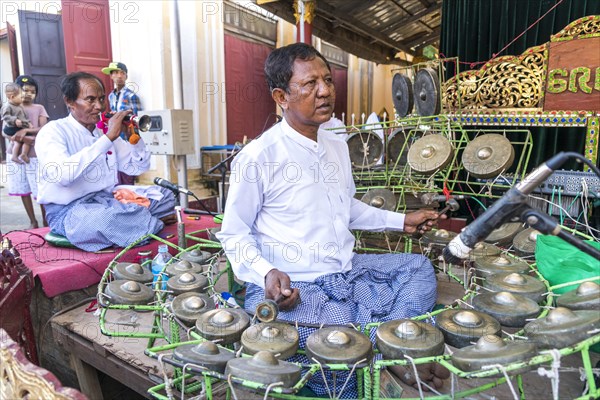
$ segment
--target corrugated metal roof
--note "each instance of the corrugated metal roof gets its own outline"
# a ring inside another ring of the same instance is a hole
[[[441,10],[442,0],[317,0],[315,18],[313,22],[313,33],[320,38],[362,58],[379,63],[401,63],[400,58],[394,58],[399,51],[413,56],[421,55],[423,48],[429,45],[439,46],[441,23]],[[273,0],[260,6],[288,22],[295,23],[293,7],[293,0]],[[260,0],[252,0],[260,4]]]

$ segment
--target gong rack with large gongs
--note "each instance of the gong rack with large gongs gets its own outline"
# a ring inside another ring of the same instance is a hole
[[[384,147],[382,139],[374,132],[370,131],[360,131],[349,134],[346,140],[348,146],[350,159],[353,168],[358,169],[366,169],[373,166],[382,158]]]
[[[407,164],[407,159],[408,151],[413,141],[423,136],[423,132],[415,129],[415,127],[399,127],[393,131],[391,135],[388,137],[387,144],[386,158],[388,166],[392,168],[400,168]]]

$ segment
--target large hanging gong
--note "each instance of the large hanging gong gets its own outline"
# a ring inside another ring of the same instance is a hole
[[[376,133],[368,131],[363,131],[350,134],[346,139],[349,150],[350,159],[353,167],[359,169],[368,168],[376,164],[381,159],[383,152],[383,142],[379,136]]]
[[[152,282],[153,278],[152,272],[147,268],[142,267],[139,263],[131,263],[124,262],[120,263],[117,263],[113,270],[113,274],[116,280],[127,280],[139,282],[143,283],[147,283]]]
[[[105,293],[109,298],[109,302],[113,304],[140,305],[146,305],[151,302],[154,296],[152,289],[139,282],[123,280],[114,280],[107,285]]]
[[[475,345],[468,346],[457,350],[452,354],[451,361],[453,365],[465,372],[478,371],[487,366],[498,364],[504,365],[516,362],[521,362],[529,359],[537,355],[537,347],[535,343],[526,341],[504,341],[499,337],[495,335],[485,335],[480,338]],[[513,375],[521,374],[531,369],[531,365],[508,372]],[[490,377],[496,377],[504,375],[500,373]]]
[[[478,311],[457,309],[447,309],[438,314],[436,319],[437,327],[442,331],[446,343],[452,346],[459,348],[468,346],[486,334],[501,335],[501,326],[499,322],[490,315]]]
[[[392,85],[392,99],[397,114],[401,117],[405,117],[412,112],[414,99],[413,96],[413,89],[411,80],[405,75],[398,73],[396,73],[393,78]]]
[[[441,109],[441,103],[440,84],[437,72],[433,69],[429,68],[423,68],[416,73],[413,87],[414,91],[414,101],[418,114],[422,116],[429,116],[439,114]]]
[[[483,287],[484,287],[494,292],[504,291],[524,296],[534,301],[539,304],[543,301],[545,297],[544,295],[547,291],[546,285],[541,281],[531,276],[525,274],[509,272],[502,272],[489,275],[483,282]]]
[[[184,260],[199,264],[205,263],[211,256],[211,253],[196,248],[190,251],[182,253],[179,257],[182,260]]]
[[[353,329],[348,327],[338,326],[333,326],[320,329],[312,333],[306,340],[306,355],[312,363],[313,358],[321,363],[342,364],[354,364],[364,359],[368,363],[373,356],[372,349],[372,345],[368,337]]]
[[[529,319],[535,318],[540,312],[540,306],[534,301],[521,295],[508,292],[486,292],[475,296],[472,300],[473,307],[477,310],[488,314],[495,318],[501,325],[509,327],[522,327],[527,323]]]
[[[171,306],[173,312],[178,319],[188,326],[193,326],[200,315],[215,308],[215,302],[206,294],[191,292],[187,293],[184,293],[177,296],[173,299]]]
[[[224,308],[208,311],[201,315],[196,321],[196,328],[201,336],[208,340],[220,340],[218,343],[224,345],[234,343],[239,341],[243,331],[249,326],[250,322],[249,316],[242,309]]]
[[[573,345],[590,337],[590,331],[596,330],[600,328],[600,313],[595,310],[581,310],[573,311],[563,307],[557,307],[549,312],[545,318],[541,318],[528,323],[524,328],[524,334],[531,340],[536,342],[541,349],[561,348]]]
[[[219,346],[212,342],[207,341],[199,344],[194,344],[182,345],[175,348],[173,354],[174,358],[185,363],[190,363],[202,366],[212,371],[223,373],[225,370],[227,362],[235,357],[235,353]]]
[[[530,256],[535,254],[535,250],[538,236],[540,232],[532,228],[527,228],[516,235],[513,240],[513,248],[515,249],[515,253],[520,256]]]
[[[513,147],[509,140],[502,135],[496,134],[486,134],[479,136],[469,143],[465,148],[462,155],[462,162],[465,169],[473,176],[477,178],[489,178],[497,176],[511,166],[515,157],[515,152]]]
[[[564,307],[574,310],[600,310],[600,285],[591,281],[580,283],[576,289],[563,294],[556,299],[557,306]]]
[[[414,130],[414,127],[403,127],[393,132],[388,138],[387,143],[387,162],[390,168],[394,168],[403,167],[407,162],[407,156],[410,145],[411,142],[423,136],[423,132],[421,131]]]
[[[431,174],[446,167],[451,162],[454,150],[449,140],[444,136],[440,134],[430,134],[415,141],[410,148],[408,152],[408,162],[412,170],[425,174]]]
[[[485,242],[498,245],[503,246],[510,244],[515,236],[519,232],[523,229],[523,224],[520,222],[509,222],[503,224],[498,228],[492,231],[485,240]]]
[[[496,256],[487,256],[474,259],[474,265],[477,275],[482,277],[486,277],[493,274],[504,272],[526,274],[530,268],[526,262],[503,254]]]
[[[267,351],[273,354],[276,358],[284,360],[295,354],[299,344],[299,334],[296,328],[290,324],[278,322],[270,322],[266,323],[260,323],[252,326],[245,330],[241,337],[241,342],[244,348],[244,353],[252,355],[260,351]]]
[[[187,272],[182,274],[174,276],[168,279],[167,283],[167,287],[175,296],[187,292],[197,292],[199,293],[205,291],[209,285],[208,280],[204,275],[188,273]]]
[[[379,189],[370,189],[362,196],[361,201],[373,207],[385,210],[391,211],[395,211],[397,203],[396,196],[391,190],[378,188]]]
[[[292,387],[300,379],[301,373],[301,368],[293,363],[278,360],[270,353],[266,351],[260,351],[251,358],[235,358],[230,360],[227,364],[225,371],[226,376],[231,375],[234,377],[247,380],[265,385],[280,382],[282,387],[287,388]]]
[[[404,319],[390,321],[383,323],[377,328],[376,337],[376,345],[383,357],[387,359],[403,359],[405,355],[414,358],[428,357],[443,354],[444,350],[444,337],[440,330],[433,326],[423,322]]]
[[[170,277],[181,274],[186,273],[199,274],[203,272],[203,268],[201,264],[196,263],[185,260],[182,260],[176,263],[167,265],[166,272],[167,276]]]

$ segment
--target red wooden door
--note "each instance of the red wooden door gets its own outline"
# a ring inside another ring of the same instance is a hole
[[[102,74],[101,69],[109,64],[112,60],[112,53],[110,27],[110,12],[108,0],[94,0],[76,1],[62,0],[62,23],[64,31],[64,46],[67,63],[67,72],[84,71],[96,75],[104,82],[107,92],[112,90],[113,84],[108,75]]]
[[[247,41],[226,33],[224,37],[225,57],[225,77],[226,83],[225,87],[227,118],[227,143],[232,144],[242,140],[244,136],[253,139],[267,129],[276,121],[275,116],[276,106],[270,94],[264,75],[264,63],[268,55],[272,50],[268,45]]]
[[[335,65],[331,65],[332,75],[336,91],[336,99],[334,109],[334,113],[336,118],[342,120],[342,113],[345,114],[346,121],[343,121],[346,125],[348,120],[347,115],[347,96],[348,76],[348,72],[346,68],[340,67]]]
[[[46,109],[51,120],[65,117],[68,113],[60,89],[60,77],[64,75],[66,71],[63,41],[63,33],[60,15],[39,13],[19,10],[19,26],[23,58],[23,69],[24,73],[32,76],[37,81],[39,88],[36,102],[43,105]]]
[[[6,22],[7,35],[8,39],[9,48],[11,64],[12,76],[13,82],[18,77],[19,73],[18,51],[17,47],[16,34],[15,27],[8,22]]]

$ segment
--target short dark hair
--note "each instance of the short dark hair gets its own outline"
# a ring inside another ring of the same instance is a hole
[[[62,93],[66,101],[73,101],[77,100],[81,90],[80,83],[78,83],[82,80],[96,80],[101,86],[105,91],[104,85],[101,79],[94,75],[83,71],[78,71],[66,75],[61,78],[60,84]]]
[[[265,62],[264,72],[266,77],[267,83],[271,91],[277,87],[289,93],[289,82],[293,74],[293,66],[296,59],[305,60],[312,60],[316,57],[321,58],[331,72],[331,68],[328,62],[314,47],[304,43],[295,43],[290,45],[276,49],[270,53]]]
[[[40,92],[39,91],[38,83],[37,82],[34,78],[29,75],[19,75],[15,81],[16,85],[17,83],[21,88],[25,86],[26,85],[30,85],[35,87],[36,93]]]

